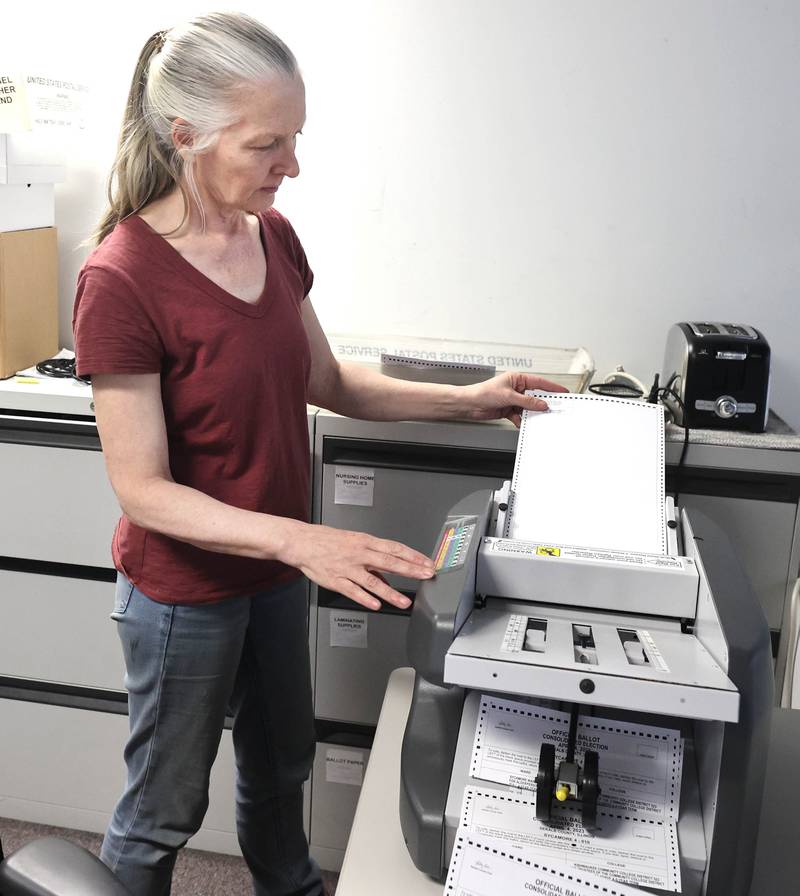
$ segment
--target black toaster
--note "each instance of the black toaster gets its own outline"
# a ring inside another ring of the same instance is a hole
[[[669,331],[660,386],[665,389],[665,400],[677,422],[692,428],[724,429],[763,432],[767,424],[770,372],[770,348],[763,335],[752,326],[714,322],[684,322],[675,324]]]

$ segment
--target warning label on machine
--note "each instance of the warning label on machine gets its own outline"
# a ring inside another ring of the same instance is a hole
[[[533,543],[499,538],[493,545],[492,549],[497,552],[517,554],[524,554],[563,560],[606,562],[632,566],[662,568],[681,569],[683,564],[680,558],[649,554],[565,546],[539,545]]]

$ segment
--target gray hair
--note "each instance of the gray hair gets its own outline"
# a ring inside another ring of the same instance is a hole
[[[298,73],[297,61],[287,46],[271,31],[251,17],[238,13],[212,13],[151,36],[140,53],[129,93],[117,151],[108,182],[108,207],[92,239],[98,245],[119,222],[178,186],[184,197],[184,217],[177,229],[186,221],[192,200],[205,218],[194,176],[194,157],[213,146],[221,130],[235,122],[234,104],[242,84],[264,82],[279,77],[295,77]],[[173,144],[172,135],[175,119],[184,119],[193,138],[191,148],[179,153]]]

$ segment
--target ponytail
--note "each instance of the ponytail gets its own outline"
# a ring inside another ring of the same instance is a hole
[[[118,223],[166,193],[178,183],[182,165],[180,157],[173,148],[163,145],[152,126],[146,107],[146,89],[151,62],[163,48],[166,32],[161,31],[151,36],[145,44],[138,59],[127,100],[117,151],[107,185],[108,207],[92,237],[95,244],[99,245]]]

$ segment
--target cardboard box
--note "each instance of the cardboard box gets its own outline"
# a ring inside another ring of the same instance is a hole
[[[58,269],[57,236],[55,227],[0,233],[0,378],[5,378],[44,359],[51,357],[58,351]]]

